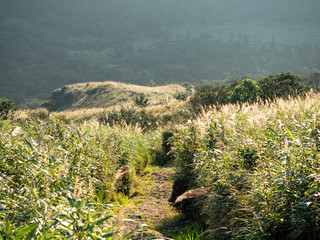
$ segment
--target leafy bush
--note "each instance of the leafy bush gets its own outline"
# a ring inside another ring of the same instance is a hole
[[[287,98],[290,94],[290,96],[294,97],[303,93],[310,89],[310,86],[308,86],[303,78],[300,77],[300,76],[289,73],[280,73],[282,74],[272,75],[262,79],[258,82],[258,84],[261,90],[261,98],[265,100],[270,99],[272,100],[279,97],[282,98]]]
[[[251,103],[256,102],[258,98],[260,95],[260,89],[256,82],[250,79],[246,78],[245,78],[237,85],[235,87],[229,94],[228,100],[232,103],[241,102],[239,103],[247,102]]]
[[[175,94],[174,97],[175,99],[183,101],[187,100],[188,94],[184,92],[179,92]]]
[[[141,95],[138,96],[140,97],[136,97],[134,103],[134,105],[139,107],[143,108],[148,106],[148,101],[149,101],[145,96],[145,94],[141,94]]]
[[[13,100],[8,99],[4,98],[0,98],[0,120],[6,120],[11,117],[13,116],[15,110],[17,110],[17,108]]]
[[[30,117],[36,120],[45,120],[49,118],[50,114],[50,113],[47,109],[43,108],[39,108],[39,109],[31,111],[30,113]]]
[[[196,89],[196,93],[192,96],[189,102],[191,109],[196,112],[201,112],[203,108],[204,109],[208,109],[210,106],[215,105],[222,105],[228,102],[228,96],[229,92],[233,89],[234,85],[235,84],[222,84],[220,85],[215,86],[207,85],[203,85],[199,87]]]

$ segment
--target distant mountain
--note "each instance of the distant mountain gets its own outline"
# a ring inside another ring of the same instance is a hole
[[[248,77],[256,80],[260,77],[281,72],[291,72],[299,74],[309,74],[320,69],[320,27],[320,0],[208,0],[78,0],[0,0],[0,97],[13,98],[18,104],[29,98],[47,99],[52,90],[72,83],[110,80],[144,85],[151,80],[159,84],[166,84],[172,82],[200,82],[204,80],[227,80]]]

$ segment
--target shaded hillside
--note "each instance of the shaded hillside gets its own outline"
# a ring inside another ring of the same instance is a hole
[[[46,99],[52,91],[65,85],[79,82],[112,80],[143,85],[152,80],[161,85],[172,82],[201,82],[207,80],[228,80],[248,77],[256,80],[266,75],[287,72],[307,75],[320,70],[319,17],[320,2],[316,0],[268,0],[241,0],[204,0],[195,2],[190,0],[164,0],[160,1],[140,0],[67,0],[50,1],[46,0],[0,0],[0,97],[12,98],[18,103],[22,103],[29,99]]]
[[[143,95],[148,99],[148,105],[158,105],[168,101],[168,100],[172,99],[178,94],[187,92],[186,88],[177,84],[173,84],[156,87],[149,87],[123,83],[108,81],[105,82],[98,82],[82,83],[67,85],[54,91],[48,103],[47,102],[48,108],[52,111],[56,111],[71,110],[85,108],[105,108],[115,106],[125,106],[129,107],[133,106],[136,99]]]

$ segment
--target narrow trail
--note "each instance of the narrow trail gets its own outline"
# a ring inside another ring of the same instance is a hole
[[[157,167],[154,169],[152,168],[150,172],[144,176],[138,179],[136,189],[138,190],[132,195],[134,195],[131,199],[133,203],[128,205],[124,206],[121,212],[123,217],[128,218],[134,221],[124,222],[125,232],[129,232],[138,225],[147,224],[152,229],[158,229],[161,225],[166,223],[178,216],[179,212],[171,206],[168,200],[170,198],[173,182],[172,177],[174,173],[174,169],[170,167]],[[147,230],[142,233],[136,234],[131,238],[135,240],[146,239],[171,239],[165,237],[160,233],[154,230]]]

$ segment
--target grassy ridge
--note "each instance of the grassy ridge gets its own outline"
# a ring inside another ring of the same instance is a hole
[[[180,93],[184,93],[188,90],[181,85],[175,84],[171,84],[163,86],[155,87],[140,86],[131,84],[109,81],[104,82],[98,82],[82,83],[67,85],[62,88],[58,89],[53,92],[49,102],[48,107],[53,111],[72,110],[84,108],[105,108],[118,106],[127,107],[132,107],[136,98],[142,94],[148,99],[149,105],[157,105],[165,103],[174,98],[174,95]]]
[[[206,223],[209,227],[210,238],[223,239],[318,239],[320,231],[319,212],[319,186],[320,166],[319,160],[320,132],[320,94],[309,93],[304,99],[300,98],[284,100],[280,99],[262,104],[225,105],[219,111],[211,110],[197,120],[178,128],[172,140],[178,178],[183,179],[188,182],[191,188],[199,186],[208,187],[212,190],[207,199],[202,213]]]

